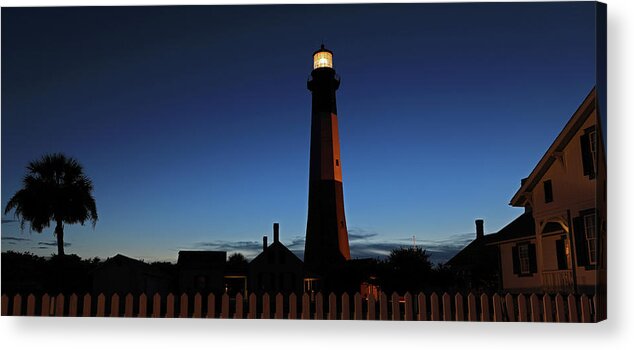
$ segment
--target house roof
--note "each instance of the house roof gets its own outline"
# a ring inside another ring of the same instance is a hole
[[[535,236],[535,221],[532,212],[525,212],[514,220],[508,224],[495,234],[489,235],[489,240],[486,244],[498,243],[498,242],[517,239],[533,237]]]
[[[474,240],[447,262],[447,265],[454,267],[460,266],[479,265],[487,262],[482,260],[489,260],[489,263],[493,263],[493,258],[496,257],[496,249],[494,244],[503,241],[517,239],[527,237],[535,236],[535,229],[534,220],[531,212],[525,212],[496,233],[485,235]]]
[[[489,246],[488,245],[495,234],[489,234],[475,239],[460,251],[445,264],[449,265],[453,267],[474,265],[481,264],[483,256],[495,256],[495,249]]]
[[[527,198],[526,194],[531,192],[540,181],[543,176],[555,160],[558,152],[562,152],[587,119],[596,108],[596,88],[593,88],[576,111],[551,145],[528,177],[522,181],[521,187],[515,194],[511,200],[509,205],[516,206],[524,206],[526,202]]]
[[[278,251],[285,255],[299,264],[303,264],[303,262],[291,251],[283,244],[279,241],[271,243],[264,251],[263,251],[250,262],[250,264],[258,264],[262,261],[268,261],[263,259],[269,254]],[[287,260],[287,263],[292,261],[291,260]]]

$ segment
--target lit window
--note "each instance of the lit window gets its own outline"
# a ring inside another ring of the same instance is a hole
[[[529,274],[530,272],[530,262],[528,244],[518,245],[518,254],[520,265],[520,273],[523,274]]]
[[[588,255],[590,264],[596,264],[597,239],[596,235],[596,231],[595,218],[594,214],[584,216],[584,221],[585,235],[588,247]]]

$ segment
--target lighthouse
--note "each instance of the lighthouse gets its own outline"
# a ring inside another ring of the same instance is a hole
[[[313,69],[307,85],[312,94],[309,186],[308,211],[304,258],[305,267],[310,273],[321,274],[338,266],[350,258],[350,253],[344,207],[342,175],[342,163],[340,151],[336,97],[336,92],[340,84],[340,79],[333,67],[333,52],[324,48],[323,43],[320,49],[313,53]]]

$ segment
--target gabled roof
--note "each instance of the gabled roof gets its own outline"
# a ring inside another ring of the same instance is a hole
[[[555,160],[557,152],[562,152],[587,119],[596,108],[596,88],[593,88],[576,111],[551,145],[528,177],[522,181],[522,185],[510,201],[510,205],[515,206],[524,206],[526,201],[526,194],[532,191]]]
[[[251,260],[250,264],[258,264],[262,261],[267,261],[263,260],[267,255],[278,251],[290,258],[291,260],[287,260],[287,264],[293,260],[295,261],[293,262],[300,264],[304,263],[291,251],[283,244],[279,241],[271,243],[268,247],[252,260]]]

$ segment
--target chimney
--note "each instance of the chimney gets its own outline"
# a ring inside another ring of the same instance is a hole
[[[274,242],[279,242],[279,223],[275,223],[273,224],[274,238]]]
[[[476,228],[476,239],[482,238],[484,235],[484,229],[483,224],[484,226],[484,220],[482,219],[477,219],[475,220]]]
[[[268,244],[268,238],[265,234],[263,237],[263,250],[264,252],[267,248]]]

